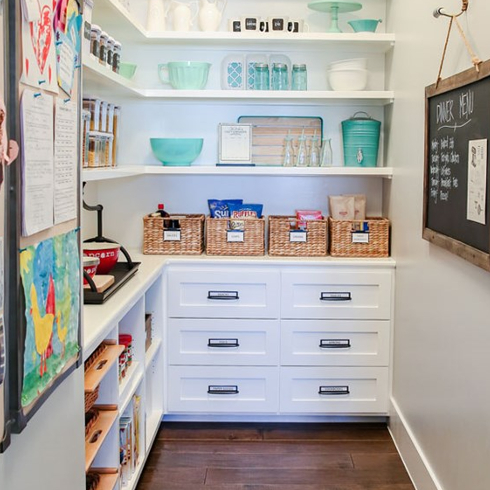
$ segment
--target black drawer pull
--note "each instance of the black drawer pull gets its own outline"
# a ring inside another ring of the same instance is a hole
[[[218,395],[232,395],[239,394],[239,390],[237,385],[210,385],[209,384],[207,393],[209,394]]]
[[[238,339],[215,338],[214,338],[210,339],[212,338],[208,339],[208,347],[217,348],[235,348],[239,347],[239,343]]]
[[[346,395],[350,394],[349,386],[320,386],[319,389],[318,394],[321,395]]]
[[[319,347],[323,349],[347,349],[351,348],[351,344],[350,339],[321,339],[320,342]]]
[[[212,300],[225,300],[223,301],[232,300],[238,300],[239,296],[238,291],[208,291],[208,294],[207,299]]]
[[[351,292],[321,292],[320,298],[318,298],[322,301],[333,301],[337,302],[342,301],[351,301],[352,299]]]

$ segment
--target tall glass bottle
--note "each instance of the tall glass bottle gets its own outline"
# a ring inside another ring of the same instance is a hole
[[[321,167],[328,167],[333,166],[333,154],[331,144],[331,140],[330,138],[328,139],[323,139],[322,152],[321,159],[320,163]]]
[[[283,166],[288,167],[294,166],[294,150],[292,140],[293,142],[293,137],[292,137],[289,132],[288,134],[285,138],[284,149]]]
[[[315,132],[311,139],[310,149],[309,156],[309,166],[312,167],[319,167],[320,165],[320,149],[318,143],[319,139]]]
[[[308,158],[306,142],[306,138],[303,131],[303,133],[298,139],[299,144],[297,154],[296,162],[296,166],[301,167],[307,167],[308,165]]]

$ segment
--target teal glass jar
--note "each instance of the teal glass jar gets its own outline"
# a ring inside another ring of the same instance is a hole
[[[305,64],[294,64],[292,68],[292,90],[305,91],[307,90],[307,69]]]
[[[272,90],[289,90],[289,85],[288,68],[286,64],[282,63],[274,63],[272,70]]]
[[[254,90],[270,90],[270,78],[269,67],[267,63],[255,63],[254,72],[255,70],[254,85]]]

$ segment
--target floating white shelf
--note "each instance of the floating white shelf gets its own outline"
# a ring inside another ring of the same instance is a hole
[[[222,47],[224,43],[228,46],[261,45],[270,49],[277,43],[283,48],[303,44],[313,44],[322,45],[323,43],[334,44],[337,51],[350,51],[354,49],[361,53],[385,53],[393,47],[395,42],[395,34],[387,33],[328,33],[324,32],[290,33],[235,33],[226,31],[210,32],[193,31],[187,32],[168,31],[162,32],[150,32],[129,12],[116,0],[98,0],[94,14],[94,22],[104,26],[104,30],[121,39],[135,43],[194,45],[198,44],[201,47]]]
[[[122,95],[126,97],[144,99],[157,99],[169,101],[188,101],[193,102],[202,101],[244,102],[251,104],[270,104],[279,103],[284,106],[288,104],[295,105],[340,104],[344,105],[349,104],[376,106],[391,104],[394,99],[394,91],[333,91],[329,90],[321,91],[271,91],[235,90],[187,90],[165,89],[147,89],[138,87],[132,82],[104,67],[89,56],[83,63],[84,69],[84,76],[85,94],[90,93],[113,97]]]
[[[86,182],[146,175],[201,175],[230,176],[289,176],[293,177],[318,176],[335,176],[344,177],[348,176],[361,177],[374,177],[393,178],[393,167],[372,167],[368,168],[354,167],[319,167],[315,168],[303,167],[256,167],[206,166],[173,167],[163,166],[122,166],[108,169],[85,169],[82,173],[82,180]]]

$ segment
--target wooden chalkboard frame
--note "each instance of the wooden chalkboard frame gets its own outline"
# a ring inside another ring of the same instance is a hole
[[[466,243],[431,229],[428,226],[428,210],[430,186],[430,147],[431,137],[430,133],[429,106],[431,98],[443,94],[449,93],[490,77],[490,59],[479,65],[479,72],[473,67],[465,71],[440,81],[439,84],[434,84],[425,88],[425,145],[424,158],[425,162],[424,171],[424,192],[423,215],[423,227],[422,238],[432,243],[443,248],[483,269],[490,271],[490,253],[486,253]],[[487,187],[490,186],[490,176],[487,170]],[[488,159],[490,156],[490,145],[487,157],[487,168],[488,170]],[[490,232],[488,238],[488,244],[490,250]],[[490,202],[486,202],[487,207],[490,206]]]

